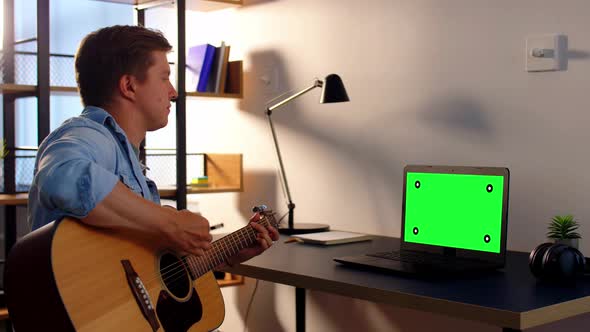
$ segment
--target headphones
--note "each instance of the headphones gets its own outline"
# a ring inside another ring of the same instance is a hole
[[[529,255],[529,266],[531,271],[534,276],[542,280],[555,281],[572,281],[576,278],[585,275],[590,275],[590,264],[581,252],[574,248],[564,244],[544,243],[537,246]]]

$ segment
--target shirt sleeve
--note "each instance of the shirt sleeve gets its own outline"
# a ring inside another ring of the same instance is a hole
[[[88,215],[113,189],[120,178],[114,173],[116,162],[116,148],[115,143],[108,132],[104,133],[94,128],[88,127],[75,127],[69,129],[47,144],[40,152],[38,159],[36,176],[35,180],[39,193],[40,204],[51,210],[59,210],[68,215],[78,218],[82,218]]]

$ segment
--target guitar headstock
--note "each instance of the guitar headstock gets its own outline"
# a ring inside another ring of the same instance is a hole
[[[266,221],[272,226],[278,229],[279,228],[279,224],[276,219],[275,217],[275,213],[265,205],[260,205],[253,207],[252,211],[259,214],[261,216],[260,223],[264,223]]]

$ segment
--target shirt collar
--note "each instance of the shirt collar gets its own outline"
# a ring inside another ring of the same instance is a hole
[[[120,134],[124,136],[126,141],[128,141],[126,133],[123,130],[116,122],[114,118],[107,111],[102,108],[94,106],[86,106],[82,112],[80,116],[87,118],[107,127],[109,127],[114,130],[115,133]]]
[[[139,161],[139,150],[136,151],[135,147],[129,142],[126,133],[122,129],[116,122],[114,118],[108,112],[102,108],[94,106],[86,106],[82,112],[81,116],[92,120],[100,124],[111,128],[114,132],[120,136],[124,144],[129,143],[129,145],[133,150],[133,151]],[[149,170],[149,167],[140,162],[139,163],[142,171]]]
[[[88,118],[96,122],[104,125],[106,121],[107,118],[112,118],[112,116],[105,110],[101,108],[93,106],[86,106],[83,111],[82,110],[81,116]]]

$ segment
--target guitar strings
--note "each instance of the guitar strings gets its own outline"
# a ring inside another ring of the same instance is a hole
[[[222,240],[231,240],[235,243],[236,239],[232,238],[239,232],[247,232],[250,237],[256,237],[257,233],[251,226],[247,226],[236,232],[228,235],[214,242],[213,245],[212,251],[207,252],[202,256],[191,256],[196,258],[197,262],[192,266],[197,278],[205,274],[215,267],[227,261],[229,257],[226,253],[224,256],[224,251],[220,250],[224,248]],[[147,285],[160,280],[161,279],[166,283],[171,284],[183,277],[187,269],[191,269],[190,263],[186,263],[182,259],[167,266],[143,283]],[[257,240],[243,236],[242,236],[246,241],[246,247],[251,245]],[[266,217],[259,221],[260,224],[267,226],[269,223]],[[242,244],[242,239],[238,237],[237,242]],[[217,265],[218,260],[222,261]],[[271,215],[273,221],[275,217]],[[212,264],[212,268],[208,266]],[[252,241],[250,244],[248,240]],[[218,251],[217,253],[213,251]]]
[[[234,244],[239,243],[243,248],[238,249],[230,255],[236,254],[240,250],[253,244],[257,234],[252,227],[247,226],[236,232],[228,235],[218,241],[215,241],[213,251],[208,252],[203,256],[191,256],[196,258],[196,262],[191,266],[190,262],[184,262],[180,261],[170,265],[165,269],[169,270],[162,274],[162,280],[166,282],[171,283],[185,275],[185,266],[192,270],[196,270],[198,277],[206,273],[216,266],[226,261],[231,256],[226,253],[227,252],[219,249],[228,249],[228,247],[224,247],[224,241],[231,240]],[[269,223],[266,217],[259,221],[260,224],[267,226]],[[270,215],[270,219],[276,222],[274,215]],[[244,232],[248,233],[249,238],[242,234]],[[176,276],[173,281],[170,278]],[[151,283],[154,279],[147,281]],[[246,243],[241,243],[244,239]],[[157,276],[155,279],[160,279]],[[240,239],[240,234],[242,235]]]
[[[176,277],[173,278],[175,279],[170,280],[171,277],[175,275],[173,275],[169,276],[165,279],[167,284],[171,285],[181,280],[185,275],[183,272],[187,271],[184,268],[182,269],[176,273],[175,272]],[[201,276],[210,271],[211,270],[207,270],[205,273],[201,274]],[[256,241],[254,239],[252,243]]]
[[[177,269],[179,266],[181,270],[177,270],[174,274],[170,275],[163,279],[167,285],[172,285],[176,282],[180,281],[186,274],[185,265],[179,262],[180,263],[175,263]],[[240,231],[247,231],[251,237],[249,238],[243,238],[247,241],[245,248],[253,244],[256,240],[256,231],[251,227],[249,228],[245,227]],[[209,267],[205,266],[204,272],[198,270],[199,276],[197,278],[209,272],[213,267]],[[260,224],[267,225],[269,224],[267,220],[260,220]],[[214,262],[213,266],[216,266],[222,263],[217,264],[215,260],[209,259],[209,262]],[[273,224],[277,224],[273,214],[272,218],[274,222]],[[236,232],[228,235],[229,236],[235,236]],[[198,257],[201,258],[208,258],[203,256]],[[225,259],[230,258],[227,255]],[[173,276],[175,279],[170,280]],[[224,263],[223,259],[221,262]],[[147,281],[150,283],[152,281]],[[242,243],[240,239],[240,243]]]
[[[184,275],[186,263],[179,261],[168,266],[161,271],[168,268],[168,271],[161,273],[156,273],[154,277],[150,279],[145,282],[146,284],[150,284],[154,281],[158,281],[160,278],[164,281],[173,282],[168,280],[175,275],[180,274],[180,278]],[[217,259],[214,257],[210,257],[216,253],[210,252],[209,256],[206,254],[203,256],[193,256],[202,261],[203,257],[209,259],[209,263],[217,263]],[[239,231],[246,230],[249,234],[247,235],[256,235],[256,232],[254,232],[252,227],[248,227],[248,226]],[[207,268],[207,262],[203,262],[205,263],[199,267],[204,267],[208,271],[203,271],[197,270],[199,276],[209,271]],[[223,253],[219,253],[221,254],[221,263],[214,265],[218,265],[224,262],[227,258],[223,258]],[[217,243],[227,237],[225,237],[213,243]],[[214,250],[218,250],[219,248],[211,248]],[[221,245],[216,245],[218,247]],[[172,275],[169,274],[172,273]]]
[[[199,273],[203,274],[208,272],[207,264],[214,263],[213,265],[218,265],[222,263],[229,257],[225,255],[223,251],[219,252],[219,255],[215,256],[215,251],[220,251],[220,249],[224,249],[224,245],[223,242],[231,239],[233,243],[242,243],[242,241],[237,234],[240,233],[247,232],[249,236],[255,236],[256,234],[252,227],[246,226],[236,232],[227,235],[217,241],[213,242],[213,246],[212,251],[207,251],[204,256],[199,256],[191,255],[199,260],[196,267]],[[163,271],[167,269],[181,267],[185,265],[183,262],[177,262],[179,263],[172,264],[162,270]],[[265,220],[261,219],[259,223],[266,226],[268,224]],[[242,238],[248,242],[249,239],[242,235]],[[246,243],[246,246],[250,246],[253,242],[252,243]],[[165,271],[167,272],[160,274],[163,275],[171,271]],[[237,242],[233,237],[238,237]],[[204,259],[208,259],[209,262],[203,261]],[[199,270],[204,267],[203,271]],[[217,263],[218,259],[221,263]]]
[[[186,271],[185,266],[187,266],[180,261],[170,265],[177,265],[173,268],[176,270],[171,276],[169,273],[172,271],[168,271],[168,276],[163,276],[165,274],[162,274],[162,279],[166,283],[171,284],[178,280],[186,275]],[[211,270],[207,266],[207,262],[203,262],[205,265],[200,266],[197,271],[199,275],[196,277],[200,277]],[[211,265],[217,266],[217,259],[211,259],[211,254],[204,256],[199,256],[194,258],[202,260],[208,258],[209,263],[216,263]],[[228,256],[224,257],[223,253],[221,253],[222,263],[227,260]],[[247,232],[252,233],[248,235],[256,235],[256,234],[251,227]],[[251,240],[251,243],[246,243],[247,247],[256,241],[255,240],[247,239],[245,240]],[[171,280],[172,276],[175,278]],[[200,270],[204,267],[203,271]],[[219,249],[218,247],[213,249]],[[218,245],[221,246],[223,247],[223,245]],[[189,266],[190,269],[190,263]]]
[[[171,275],[166,276],[161,278],[167,285],[171,285],[178,281],[182,278],[187,274],[185,266],[182,262],[178,262],[170,265],[176,265],[176,271]],[[206,267],[204,272],[198,270],[199,274],[198,278],[211,270]],[[256,235],[256,232],[251,227],[247,230],[250,234],[248,235]],[[246,245],[250,245],[256,241],[256,240],[249,239],[253,242]],[[211,260],[210,258],[210,262],[216,263],[216,260]],[[149,283],[153,282],[154,279],[147,282]],[[206,256],[199,256],[199,258],[203,258]],[[222,264],[223,262],[225,260],[222,260]],[[214,265],[219,265],[218,263]],[[174,277],[174,279],[170,278]]]

